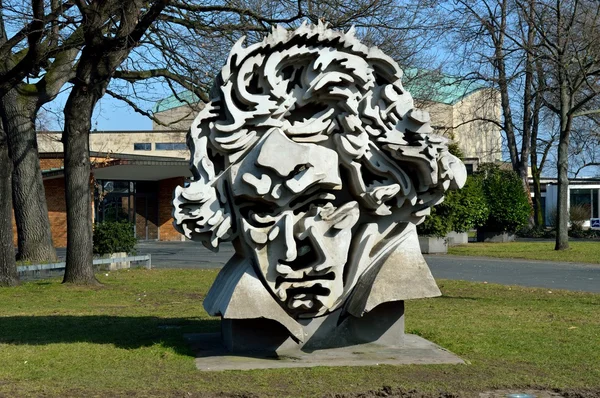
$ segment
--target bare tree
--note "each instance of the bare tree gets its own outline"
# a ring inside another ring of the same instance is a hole
[[[528,174],[529,159],[533,121],[534,84],[534,58],[530,50],[535,44],[535,31],[525,17],[529,11],[529,6],[535,2],[530,0],[520,8],[515,0],[484,0],[477,2],[466,0],[457,0],[456,6],[450,10],[454,13],[456,26],[452,40],[459,44],[460,64],[471,72],[465,73],[466,78],[482,82],[499,90],[503,120],[502,126],[513,170],[520,176],[525,191],[529,193]],[[515,114],[515,108],[520,103],[523,110]]]
[[[68,45],[68,49],[57,53],[47,64],[37,77],[38,81],[33,84],[22,82],[8,92],[0,102],[0,113],[5,125],[11,159],[13,164],[13,200],[18,239],[18,248],[17,259],[35,262],[56,260],[56,253],[53,245],[44,188],[39,161],[37,139],[35,127],[36,116],[41,107],[55,98],[62,88],[73,75],[73,64],[79,50]]]
[[[569,151],[574,119],[578,116],[599,112],[592,106],[600,91],[600,44],[596,39],[600,30],[600,8],[596,1],[584,0],[548,1],[538,3],[532,21],[540,40],[538,55],[545,65],[544,82],[545,87],[544,104],[557,115],[560,124],[559,133],[557,168],[558,172],[557,225],[556,250],[569,249],[568,234],[569,211],[568,206],[569,182]]]
[[[43,191],[35,147],[35,139],[31,142],[31,133],[27,138],[19,135],[21,122],[28,123],[27,117],[23,118],[19,111],[27,107],[18,101],[18,90],[26,87],[22,85],[23,79],[33,77],[43,67],[46,60],[58,54],[52,52],[58,44],[53,35],[59,28],[59,19],[72,7],[72,3],[53,0],[49,6],[42,0],[33,0],[28,4],[16,1],[0,0],[0,113],[4,130],[3,146],[7,147],[9,156],[2,156],[0,165],[3,175],[15,165],[14,176],[1,182],[12,182],[13,189],[17,187],[15,198],[15,212],[19,233],[19,246],[22,257],[33,259],[41,257],[53,259],[55,255],[50,236],[48,218]],[[1,228],[11,229],[11,234],[2,234],[2,250],[0,257],[4,263],[14,263],[14,253],[12,235],[11,218],[2,218],[8,225]],[[1,204],[2,214],[12,213],[12,202],[3,190]],[[23,202],[22,199],[28,195],[34,195]],[[14,32],[11,37],[7,31]]]
[[[65,163],[65,189],[67,209],[67,253],[64,283],[98,284],[93,272],[91,194],[89,143],[92,113],[97,102],[103,95],[118,66],[127,58],[134,47],[138,45],[149,27],[167,6],[170,0],[159,0],[147,2],[136,0],[124,2],[116,0],[89,3],[77,0],[77,6],[83,18],[82,25],[85,35],[85,42],[80,56],[78,60],[72,88],[64,109],[65,125],[63,136]]]
[[[569,174],[575,178],[579,177],[583,174],[592,174],[595,168],[600,170],[600,122],[597,117],[597,114],[592,114],[588,116],[575,118],[573,124],[572,136],[570,154]],[[594,104],[594,109],[598,106]]]

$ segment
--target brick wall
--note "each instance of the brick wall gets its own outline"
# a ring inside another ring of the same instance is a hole
[[[53,241],[55,247],[66,247],[67,241],[67,231],[66,208],[66,204],[64,190],[64,178],[53,178],[55,179],[44,180],[44,186],[48,209]]]
[[[44,186],[48,209],[51,230],[54,247],[66,247],[67,241],[66,212],[66,205],[64,193],[64,178],[53,178],[55,179],[44,180]],[[13,240],[15,247],[17,244],[17,230],[13,214],[12,227],[13,225]]]
[[[46,170],[59,168],[63,167],[64,163],[64,159],[40,159],[40,164],[41,170]]]
[[[172,212],[172,206],[173,194],[176,186],[184,184],[184,177],[178,177],[176,178],[168,179],[159,181],[158,202],[159,209],[158,214],[159,220],[159,239],[162,241],[180,241],[183,235],[176,231],[172,224],[173,223]]]

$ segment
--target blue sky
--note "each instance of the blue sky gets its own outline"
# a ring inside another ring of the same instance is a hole
[[[152,122],[149,118],[134,111],[128,106],[122,102],[106,95],[104,96],[96,107],[93,118],[93,129],[102,130],[152,130]]]

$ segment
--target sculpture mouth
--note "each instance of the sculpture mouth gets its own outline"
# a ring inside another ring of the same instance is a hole
[[[296,282],[286,289],[286,304],[289,309],[300,312],[300,314],[315,313],[319,311],[323,306],[326,297],[329,297],[331,290],[325,286],[320,281],[314,280],[312,281]]]
[[[276,288],[278,289],[283,286],[288,290],[300,288],[308,288],[312,287],[314,281],[331,281],[335,280],[335,272],[330,272],[323,274],[315,274],[309,275],[305,272],[302,277],[298,278],[294,278],[278,277],[276,281]]]

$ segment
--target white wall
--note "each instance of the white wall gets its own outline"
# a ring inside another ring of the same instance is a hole
[[[552,222],[552,213],[558,206],[557,202],[558,192],[558,185],[554,184],[548,184],[546,188],[546,198],[545,217],[546,225],[550,225]],[[569,193],[568,198],[567,207],[570,208],[570,191],[573,189],[600,189],[600,184],[588,184],[584,185],[570,184],[569,187]],[[590,223],[589,220],[583,223],[583,227],[590,227]],[[598,198],[594,205],[598,206],[599,204],[600,198]]]

